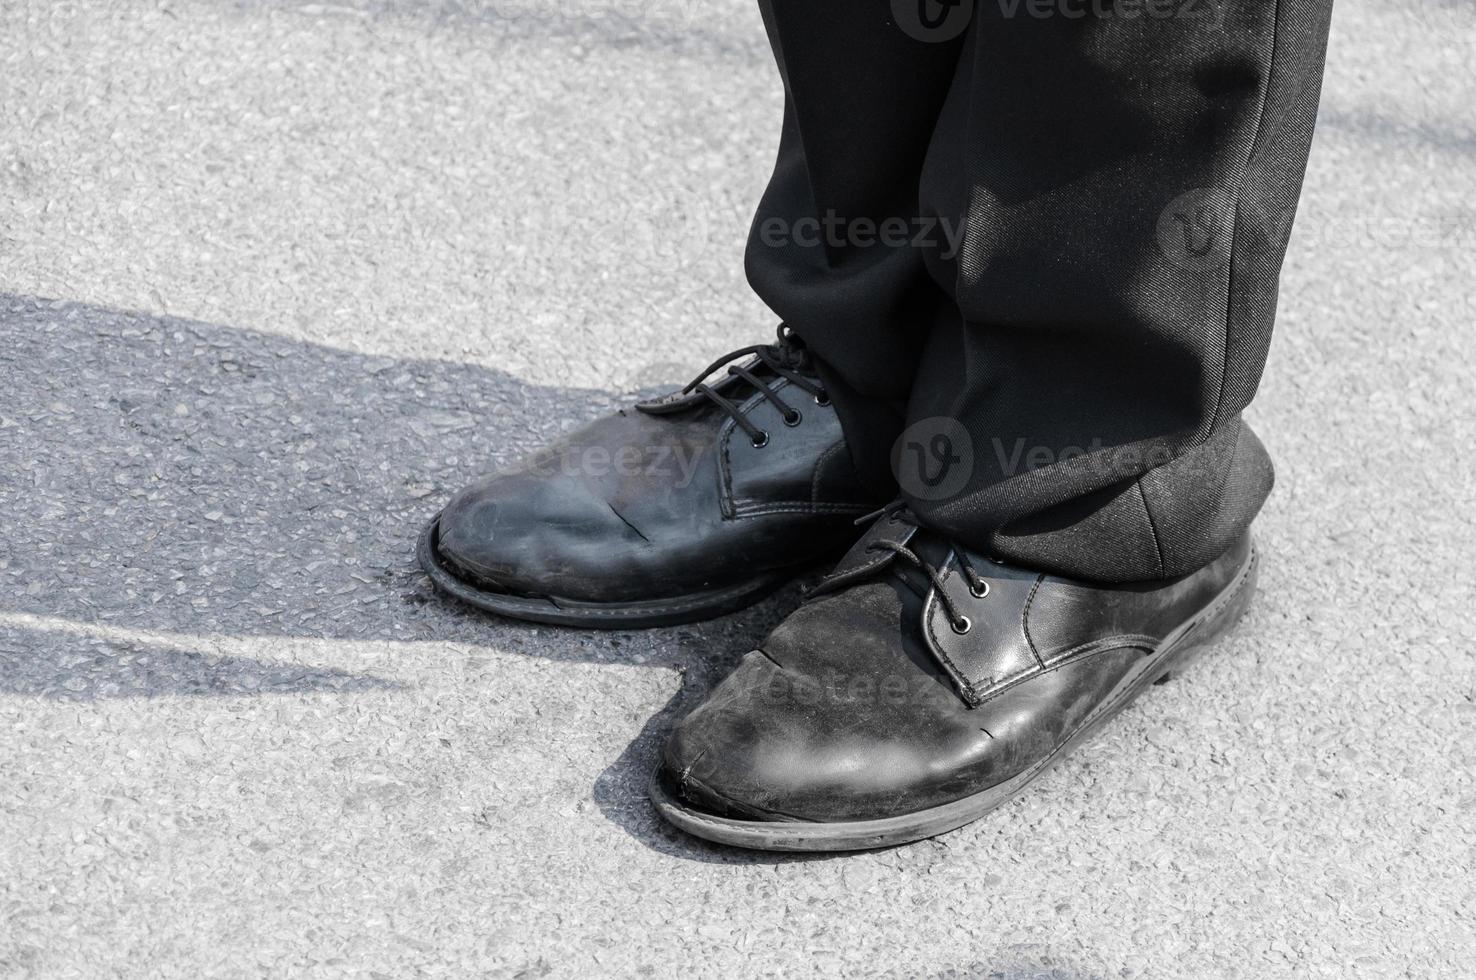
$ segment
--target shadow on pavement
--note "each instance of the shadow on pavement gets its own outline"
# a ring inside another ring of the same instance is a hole
[[[0,460],[0,573],[0,692],[63,699],[355,692],[396,686],[380,678],[294,664],[273,664],[188,646],[191,636],[457,642],[513,650],[549,660],[647,665],[683,672],[683,687],[596,782],[593,796],[606,817],[658,852],[727,863],[778,859],[697,843],[667,828],[649,807],[644,789],[664,733],[798,601],[795,587],[745,612],[707,623],[665,630],[594,634],[542,627],[532,644],[527,626],[483,615],[437,597],[413,558],[417,533],[449,495],[478,476],[541,446],[563,430],[627,402],[628,394],[534,385],[483,366],[374,357],[252,330],[0,293]],[[120,638],[108,630],[176,633],[177,643]],[[38,628],[42,621],[77,624],[84,633]]]
[[[378,358],[263,333],[167,317],[0,294],[0,452],[15,462],[1,468],[0,610],[147,630],[390,641],[445,640],[494,641],[519,628],[436,602],[413,558],[418,531],[455,489],[622,401],[606,392],[530,385],[501,372],[440,361]]]

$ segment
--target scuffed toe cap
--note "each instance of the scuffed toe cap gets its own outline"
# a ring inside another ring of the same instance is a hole
[[[754,652],[701,705],[678,724],[664,747],[660,774],[669,791],[692,806],[722,816],[753,819],[770,819],[795,816],[783,809],[783,781],[774,778],[786,768],[775,753],[785,753],[787,743],[768,704],[783,684],[776,681],[778,670],[762,653]]]
[[[478,585],[526,595],[579,595],[582,578],[592,578],[600,570],[587,556],[589,542],[608,534],[609,516],[602,516],[600,505],[581,489],[556,480],[535,480],[520,474],[495,477],[462,491],[444,508],[439,520],[438,554],[458,575]]]
[[[892,705],[879,695],[877,686],[845,673],[810,675],[786,670],[762,652],[753,652],[703,703],[676,727],[664,750],[661,777],[667,790],[691,806],[716,815],[741,819],[835,821],[867,820],[925,808],[957,797],[963,790],[950,778],[980,750],[984,738],[977,729],[956,725],[927,708],[931,695],[919,702],[904,696]]]
[[[495,481],[464,490],[452,500],[440,515],[437,548],[440,557],[460,576],[479,585],[517,591],[521,588],[536,589],[538,575],[529,575],[524,561],[531,550],[528,533],[537,517],[527,512],[514,493],[499,493]]]
[[[439,517],[438,553],[459,571],[484,579],[496,563],[499,502],[473,490],[466,490],[454,497]]]

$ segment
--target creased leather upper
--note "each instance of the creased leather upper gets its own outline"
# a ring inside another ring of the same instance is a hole
[[[972,622],[968,634],[957,634],[937,597],[930,596],[924,615],[928,645],[967,702],[978,705],[1066,660],[1110,648],[1153,649],[1181,621],[1179,610],[1205,604],[1228,585],[1231,576],[1244,565],[1251,544],[1246,536],[1202,571],[1170,581],[1108,588],[994,564],[972,551],[968,555],[989,585],[988,596],[975,598],[955,556],[941,569],[945,589]]]
[[[839,552],[857,536],[851,520],[870,508],[856,477],[833,407],[819,405],[800,389],[776,378],[770,385],[803,412],[800,425],[786,426],[772,403],[757,394],[743,402],[746,415],[771,435],[767,445],[758,449],[729,416],[703,399],[682,398],[677,410],[655,415],[627,409],[584,426],[544,450],[460,492],[440,517],[439,553],[457,572],[478,584],[518,594],[598,602],[656,599],[721,587],[756,573],[805,564]]]
[[[923,597],[890,575],[880,574],[800,606],[675,729],[663,752],[663,780],[689,804],[720,816],[764,820],[851,821],[889,817],[950,803],[1007,780],[1039,764],[1108,705],[1146,660],[1142,637],[1163,636],[1195,618],[1248,567],[1248,539],[1203,571],[1173,582],[1127,587],[1096,586],[976,560],[975,566],[990,583],[989,596],[976,600],[963,583],[958,606],[971,622],[968,634],[955,634],[931,592]],[[939,559],[948,552],[934,535],[882,518],[842,560],[837,572],[873,565],[879,557],[868,546],[885,537]],[[955,571],[950,589],[963,582]]]

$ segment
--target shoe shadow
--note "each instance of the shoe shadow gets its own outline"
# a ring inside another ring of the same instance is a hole
[[[572,426],[628,402],[631,393],[537,385],[485,367],[440,361],[374,357],[266,333],[177,318],[0,292],[0,462],[0,582],[0,693],[82,701],[112,698],[337,693],[393,688],[394,681],[327,667],[269,663],[249,656],[253,639],[445,642],[495,646],[557,661],[642,664],[684,672],[682,688],[597,781],[593,796],[607,818],[647,845],[668,854],[713,861],[765,860],[692,840],[666,828],[649,806],[644,790],[661,738],[675,720],[798,600],[794,588],[746,612],[682,629],[621,633],[619,643],[526,643],[527,627],[461,607],[438,596],[414,560],[418,532],[453,492],[484,473],[536,449]]]
[[[272,335],[181,319],[0,294],[5,386],[0,392],[0,447],[25,464],[0,468],[2,610],[154,630],[369,640],[486,639],[487,620],[445,613],[413,561],[415,537],[443,500],[479,474],[515,458],[618,401],[610,392],[531,385],[500,372],[442,361],[377,358]]]

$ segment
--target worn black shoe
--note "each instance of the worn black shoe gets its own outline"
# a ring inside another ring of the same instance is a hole
[[[804,571],[835,561],[861,535],[853,519],[877,506],[863,491],[830,399],[801,343],[781,326],[778,343],[747,348],[722,358],[679,393],[596,421],[519,464],[461,492],[428,527],[418,547],[421,562],[438,588],[467,603],[506,616],[555,624],[610,628],[654,627],[704,619],[745,607]],[[722,381],[705,381],[726,365]]]
[[[906,515],[892,512],[867,531],[830,578],[676,728],[650,790],[658,811],[673,824],[697,836],[728,844],[774,850],[849,850],[887,846],[934,836],[971,822],[1011,798],[1157,680],[1164,679],[1236,622],[1253,595],[1257,556],[1248,535],[1202,571],[1168,582],[1123,586],[1094,585],[998,564],[914,526]]]

